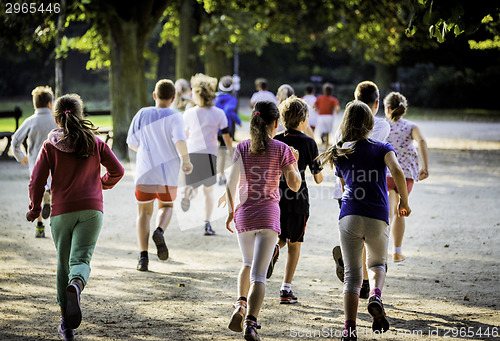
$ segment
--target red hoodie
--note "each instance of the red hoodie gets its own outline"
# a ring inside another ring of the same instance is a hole
[[[85,159],[77,158],[74,153],[74,148],[68,144],[66,140],[62,139],[63,135],[62,129],[55,129],[50,133],[39,154],[32,174],[29,187],[30,202],[28,216],[34,219],[40,215],[43,196],[49,172],[52,176],[51,191],[52,202],[51,207],[51,216],[72,212],[91,209],[103,211],[103,189],[110,189],[124,176],[124,169],[108,145],[96,137],[96,149],[93,155]],[[101,177],[101,164],[106,168],[107,172]]]

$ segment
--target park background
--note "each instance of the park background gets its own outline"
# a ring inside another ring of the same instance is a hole
[[[263,1],[151,1],[36,1],[46,10],[50,3],[52,12],[6,14],[7,1],[0,1],[0,111],[21,107],[24,119],[33,113],[30,92],[37,85],[51,85],[58,94],[73,92],[80,93],[89,110],[111,109],[113,117],[90,117],[98,125],[112,125],[115,131],[113,146],[127,170],[124,178],[113,190],[105,192],[105,221],[92,263],[92,275],[82,298],[84,320],[76,335],[79,340],[233,340],[242,337],[227,329],[241,257],[235,236],[224,229],[225,209],[215,210],[213,225],[218,234],[210,239],[202,235],[201,210],[181,211],[176,201],[174,218],[165,236],[172,256],[167,262],[159,262],[151,254],[151,271],[145,274],[134,270],[137,262],[133,168],[123,144],[130,120],[141,106],[153,104],[151,93],[157,78],[188,78],[198,71],[217,77],[234,73],[236,64],[241,81],[241,117],[249,117],[248,98],[254,90],[254,78],[267,77],[273,92],[283,83],[291,84],[300,96],[306,83],[332,82],[342,106],[352,98],[354,87],[360,80],[376,80],[383,95],[398,88],[410,101],[409,117],[416,120],[428,141],[430,152],[430,178],[415,185],[411,199],[412,215],[408,220],[405,248],[408,261],[397,265],[390,262],[384,298],[392,333],[381,336],[360,332],[360,340],[499,340],[500,202],[500,108],[498,104],[499,48],[499,5],[491,1],[361,1],[357,0]],[[55,298],[56,252],[51,238],[34,239],[34,226],[23,219],[28,205],[29,170],[10,158],[0,163],[0,340],[57,340],[58,310]],[[259,319],[264,328],[259,332],[264,340],[331,339],[343,329],[342,284],[336,278],[330,249],[338,243],[337,226],[338,207],[332,199],[334,180],[332,170],[325,170],[325,182],[315,186],[310,176],[311,216],[293,288],[301,303],[291,307],[279,305],[278,298],[285,257],[277,263]],[[370,317],[361,303],[358,322],[361,328],[370,328]],[[15,129],[13,119],[0,119],[0,131]],[[236,140],[248,139],[248,121],[237,131]],[[52,11],[55,3],[66,9],[64,16]],[[193,209],[203,202],[199,196],[193,202]]]

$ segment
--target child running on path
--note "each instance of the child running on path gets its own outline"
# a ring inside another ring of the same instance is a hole
[[[181,204],[181,208],[186,212],[190,206],[190,202],[199,186],[203,185],[203,190],[205,198],[205,212],[204,235],[215,235],[210,222],[215,203],[213,188],[216,182],[217,169],[216,171],[218,149],[219,149],[217,137],[220,129],[225,144],[228,148],[230,157],[233,153],[232,140],[229,133],[228,122],[226,115],[223,110],[214,106],[213,101],[215,98],[217,83],[217,79],[202,74],[198,74],[192,77],[191,82],[194,102],[196,106],[186,111],[183,116],[185,125],[189,155],[194,168],[193,172],[186,176],[186,189]]]
[[[309,108],[309,120],[308,118],[309,125],[312,131],[314,132],[317,125],[318,115],[317,111],[314,109],[314,105],[317,99],[315,95],[315,88],[312,84],[308,84],[305,88],[305,95],[301,98],[308,104]]]
[[[30,174],[32,174],[38,154],[43,144],[47,139],[49,132],[58,127],[51,112],[54,95],[51,88],[47,86],[38,86],[32,91],[33,103],[35,109],[35,113],[24,121],[14,134],[12,138],[12,148],[14,156],[18,162],[29,167]],[[41,238],[45,237],[45,227],[43,223],[43,219],[47,219],[50,215],[50,177],[49,177],[43,199],[42,213],[37,219],[35,238]],[[28,146],[27,157],[23,152],[21,146],[26,138]]]
[[[149,260],[148,253],[150,229],[150,222],[154,209],[154,201],[158,199],[158,212],[156,222],[157,227],[152,237],[157,249],[157,255],[160,260],[167,260],[169,256],[168,250],[164,238],[164,232],[170,222],[173,212],[173,204],[177,195],[178,172],[181,166],[180,154],[182,158],[182,171],[187,174],[191,172],[192,168],[187,151],[182,114],[169,108],[175,97],[175,87],[171,80],[164,79],[157,82],[153,95],[155,102],[155,107],[142,108],[133,118],[128,132],[127,143],[132,150],[137,151],[135,180],[136,188],[135,194],[138,206],[137,228],[140,251],[139,261],[137,267],[138,271],[148,271]]]
[[[389,324],[386,318],[381,296],[386,274],[386,255],[389,237],[388,221],[389,209],[386,179],[386,166],[390,169],[400,194],[399,215],[409,215],[411,211],[408,205],[408,199],[403,172],[397,161],[393,148],[387,143],[382,143],[368,138],[370,132],[373,128],[374,121],[371,109],[362,101],[355,101],[347,104],[341,127],[342,140],[320,156],[323,165],[327,163],[336,167],[336,175],[341,178],[344,189],[339,220],[339,236],[345,269],[344,295],[345,328],[342,341],[357,340],[356,325],[359,297],[362,280],[363,247],[366,243],[367,261],[372,289],[369,296],[368,311],[372,316],[372,329],[379,332],[388,330]],[[344,149],[344,141],[350,144]]]
[[[301,183],[301,178],[297,166],[296,160],[299,156],[297,151],[283,143],[273,139],[278,129],[279,112],[275,104],[270,102],[257,102],[250,123],[250,131],[251,139],[238,144],[233,158],[234,164],[229,177],[225,194],[219,198],[219,205],[227,203],[228,215],[226,222],[226,228],[233,233],[230,224],[234,218],[240,248],[243,258],[243,264],[238,277],[238,297],[228,328],[236,332],[244,331],[245,340],[259,340],[257,318],[262,305],[265,294],[266,273],[280,231],[279,186],[280,177],[283,172],[288,185],[293,192],[299,190]],[[235,210],[234,201],[237,184],[239,188],[240,202]]]
[[[340,111],[339,101],[334,97],[332,96],[334,89],[333,84],[325,83],[323,86],[323,94],[317,97],[316,101],[314,105],[314,109],[317,110],[319,116],[318,117],[317,127],[320,135],[324,150],[328,149],[329,143],[329,134],[332,132],[334,120],[334,115],[338,114]]]
[[[64,340],[74,340],[74,329],[79,328],[82,318],[80,303],[80,293],[88,283],[91,260],[103,222],[103,189],[110,189],[123,177],[124,169],[106,143],[94,136],[95,129],[90,121],[83,119],[83,103],[77,94],[63,96],[57,99],[54,106],[55,121],[60,127],[50,133],[40,152],[34,168],[29,187],[31,203],[26,218],[31,222],[40,215],[42,198],[49,174],[52,174],[52,209],[50,222],[52,235],[58,253],[57,280],[57,299],[61,308],[62,320],[57,331]],[[101,164],[106,168],[107,172],[101,177]]]
[[[284,133],[275,136],[276,139],[298,150],[300,157],[297,163],[301,178],[301,187],[296,193],[288,187],[286,180],[282,175],[280,182],[280,222],[281,232],[267,274],[267,278],[271,277],[276,262],[279,256],[279,249],[288,246],[288,254],[283,281],[280,291],[280,304],[292,304],[297,302],[297,298],[291,290],[291,285],[300,254],[301,244],[304,240],[305,229],[309,214],[309,197],[307,185],[305,179],[305,171],[308,166],[316,183],[321,183],[323,179],[319,163],[316,159],[318,155],[318,149],[315,141],[303,133],[307,129],[309,112],[307,103],[299,98],[292,96],[281,103],[279,107],[281,118],[286,129]]]
[[[406,114],[407,100],[403,95],[397,92],[390,92],[384,99],[385,112],[386,118],[390,125],[391,130],[386,142],[391,144],[396,152],[397,158],[403,170],[406,180],[407,193],[410,194],[412,190],[414,182],[425,179],[429,176],[428,167],[428,151],[427,144],[418,127],[415,123],[402,118]],[[394,244],[393,262],[399,262],[404,261],[405,257],[402,253],[402,243],[405,230],[405,216],[401,217],[397,215],[397,208],[399,201],[399,195],[392,175],[389,171],[387,178],[387,185],[389,193],[390,215],[390,221]],[[417,140],[418,146],[418,153],[412,142]],[[422,161],[422,166],[419,170],[419,154],[421,155]]]
[[[278,105],[278,101],[276,97],[272,92],[268,91],[268,83],[266,79],[264,78],[257,78],[255,81],[255,87],[257,91],[253,93],[253,94],[250,100],[250,106],[252,110],[253,110],[256,103],[262,101],[269,101]]]

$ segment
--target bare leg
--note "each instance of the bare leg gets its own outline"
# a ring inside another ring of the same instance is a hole
[[[203,185],[203,189],[205,197],[205,219],[206,221],[210,221],[211,217],[214,207],[215,203],[213,191],[213,186],[208,187],[204,186]]]
[[[405,217],[398,217],[397,211],[399,203],[399,195],[393,189],[389,193],[389,198],[390,210],[389,208],[390,227],[392,231],[393,239],[394,243],[394,247],[401,247],[404,235],[405,229]]]
[[[369,277],[366,262],[366,245],[364,245],[363,248],[363,261],[362,265],[363,271],[363,280],[369,280]]]
[[[346,292],[348,293],[344,293],[344,306],[345,320],[348,321],[356,321],[358,308],[359,297],[356,293]]]
[[[165,231],[171,220],[173,212],[173,203],[168,203],[158,202],[158,212],[156,222],[156,226],[161,228],[164,232]]]
[[[285,273],[283,281],[285,283],[292,283],[293,278],[298,262],[300,254],[301,244],[301,242],[296,242],[294,243],[288,242],[288,253],[285,270]]]
[[[249,266],[243,266],[240,271],[239,273],[238,280],[238,293],[239,297],[248,297],[248,295],[250,287],[250,275],[251,267]]]
[[[220,154],[219,152],[220,158],[219,169],[221,178],[225,178],[225,174],[224,173],[226,160],[227,148],[225,147],[220,147]]]
[[[153,213],[154,207],[154,201],[149,203],[139,203],[138,206],[137,229],[138,235],[138,239],[140,251],[148,251],[150,228],[150,221]]]
[[[255,282],[250,285],[250,293],[248,298],[247,315],[253,315],[256,319],[261,309],[265,294],[265,284],[261,282]]]
[[[372,289],[372,290],[376,288],[380,289],[382,291],[385,281],[386,276],[386,272],[384,271],[379,270],[371,271],[370,269],[370,285]]]

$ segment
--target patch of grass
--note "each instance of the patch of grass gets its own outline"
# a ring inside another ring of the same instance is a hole
[[[433,120],[456,121],[466,121],[489,122],[500,122],[500,110],[475,109],[471,108],[461,109],[436,109],[418,108],[410,107],[405,118],[416,120]]]

